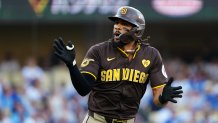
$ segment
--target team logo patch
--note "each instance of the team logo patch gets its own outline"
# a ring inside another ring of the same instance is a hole
[[[86,58],[82,61],[81,66],[82,67],[86,67],[89,63],[90,61],[94,61],[94,59],[88,59]]]
[[[146,60],[144,59],[143,58],[142,63],[145,68],[149,66],[150,64],[150,60]]]
[[[121,14],[125,15],[127,12],[127,8],[123,7],[125,8],[123,8],[120,10]]]

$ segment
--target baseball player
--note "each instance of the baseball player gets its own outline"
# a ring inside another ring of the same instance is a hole
[[[83,122],[84,123],[134,123],[136,114],[138,110],[141,99],[146,91],[146,87],[149,82],[152,88],[154,105],[161,106],[165,106],[169,100],[174,103],[178,103],[174,98],[181,98],[183,92],[181,86],[177,87],[172,87],[173,78],[168,78],[162,60],[161,56],[158,50],[142,41],[142,37],[145,27],[145,22],[143,14],[138,10],[132,7],[124,6],[117,10],[117,13],[112,17],[108,18],[114,22],[113,32],[113,36],[111,39],[95,45],[90,48],[82,62],[79,70],[76,63],[74,45],[70,41],[65,45],[62,38],[58,38],[54,40],[55,55],[63,61],[64,61],[68,68],[71,76],[72,83],[79,94],[82,96],[89,94],[88,105],[89,110]]]

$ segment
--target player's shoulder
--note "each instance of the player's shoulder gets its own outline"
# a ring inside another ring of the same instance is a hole
[[[158,51],[158,49],[152,46],[148,43],[141,43],[141,48],[144,49],[150,50],[153,51]]]
[[[141,49],[145,50],[143,51],[150,54],[159,54],[159,50],[156,48],[152,46],[148,43],[141,43]]]

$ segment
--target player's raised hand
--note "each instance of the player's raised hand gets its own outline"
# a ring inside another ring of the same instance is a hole
[[[169,101],[174,102],[172,103],[177,103],[177,101],[173,98],[182,98],[182,92],[183,94],[182,87],[183,86],[173,87],[171,85],[173,81],[173,78],[171,77],[168,81],[166,85],[163,90],[162,95],[159,96],[159,99],[160,103],[164,104],[168,102]]]
[[[60,36],[59,38],[54,39],[54,43],[53,46],[55,50],[54,54],[64,62],[65,62],[66,65],[70,65],[71,64],[75,65],[76,64],[75,57],[75,51],[74,46],[71,41],[68,41],[67,45],[65,45],[63,40]]]

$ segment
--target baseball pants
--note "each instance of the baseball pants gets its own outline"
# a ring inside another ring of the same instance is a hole
[[[86,115],[83,121],[83,123],[134,123],[135,119],[135,118],[130,119],[128,120],[124,120],[110,119],[109,121],[103,116],[96,113],[93,113],[93,116],[92,116],[89,114]]]

